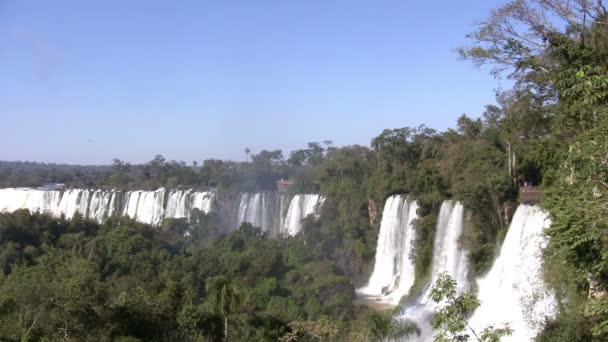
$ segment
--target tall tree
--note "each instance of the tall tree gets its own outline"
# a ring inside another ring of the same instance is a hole
[[[237,287],[227,278],[223,276],[217,276],[208,280],[206,287],[207,292],[211,298],[216,310],[224,319],[224,340],[228,342],[229,336],[229,319],[238,312],[243,300],[241,293]]]
[[[246,155],[246,162],[249,162],[249,155],[251,151],[247,146],[244,150],[244,152]]]

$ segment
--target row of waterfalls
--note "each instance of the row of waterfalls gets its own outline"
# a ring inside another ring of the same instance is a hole
[[[555,316],[557,311],[555,297],[544,284],[542,270],[542,252],[546,244],[544,229],[550,225],[549,215],[539,206],[522,204],[516,210],[498,256],[489,272],[480,278],[471,280],[467,250],[461,247],[460,241],[464,228],[464,208],[462,204],[452,201],[444,201],[440,209],[435,234],[430,278],[421,293],[408,300],[401,308],[399,318],[414,320],[421,329],[421,336],[415,337],[415,341],[433,341],[433,333],[429,324],[436,305],[431,298],[431,289],[440,274],[447,273],[456,281],[458,293],[475,289],[481,305],[470,318],[470,326],[477,332],[483,331],[486,327],[507,324],[513,331],[511,336],[503,337],[501,341],[532,341],[541,330],[545,322]],[[414,282],[415,268],[412,258],[412,244],[417,234],[413,223],[416,218],[417,202],[404,196],[395,194],[386,200],[380,228],[374,269],[367,284],[357,290],[358,295],[376,301],[397,305],[404,295],[408,295]]]
[[[469,271],[468,254],[460,242],[464,229],[465,208],[458,202],[444,201],[441,206],[435,232],[431,271],[427,284],[419,294],[411,296],[400,312],[400,318],[415,320],[423,333],[416,341],[430,341],[434,338],[430,326],[431,315],[436,306],[430,295],[432,286],[440,274],[447,273],[458,283],[457,292],[475,290],[481,303],[470,319],[470,325],[478,332],[486,327],[508,324],[514,333],[501,341],[531,341],[539,332],[545,322],[556,315],[556,302],[554,296],[544,285],[542,273],[542,252],[546,242],[543,232],[550,224],[548,214],[538,205],[520,205],[514,215],[498,256],[489,272],[478,279],[473,279]],[[231,224],[235,229],[246,221],[261,228],[272,236],[294,235],[301,231],[303,219],[310,215],[317,217],[325,198],[317,194],[299,194],[291,197],[277,192],[243,193],[235,199],[235,206],[218,201],[216,192],[187,190],[125,191],[80,189],[52,190],[21,188],[0,189],[0,211],[14,211],[20,209],[50,213],[55,216],[73,217],[76,212],[87,218],[100,222],[113,215],[129,216],[143,223],[159,226],[165,218],[189,218],[195,208],[205,213],[222,212],[218,206],[227,206],[234,217]],[[415,280],[415,265],[413,261],[413,244],[416,238],[417,201],[403,195],[393,195],[386,200],[381,221],[374,268],[367,284],[357,290],[358,296],[397,306],[404,296],[408,296]]]
[[[32,212],[45,212],[57,217],[72,218],[77,212],[84,217],[101,223],[109,217],[117,215],[130,217],[142,223],[158,226],[167,218],[183,218],[188,219],[195,209],[207,214],[219,208],[216,191],[168,190],[163,188],[153,191],[126,191],[82,189],[54,190],[23,188],[0,188],[0,211],[13,211],[26,208]],[[274,236],[285,235],[296,235],[302,228],[302,220],[309,215],[318,216],[324,197],[317,194],[298,194],[289,199],[287,195],[275,192],[262,192],[240,194],[236,211],[229,214],[236,216],[236,228],[245,222],[249,222]]]

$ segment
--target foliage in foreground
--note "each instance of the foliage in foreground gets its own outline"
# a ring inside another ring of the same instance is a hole
[[[134,340],[205,340],[254,341],[275,340],[296,328],[292,321],[313,321],[326,317],[343,331],[349,332],[351,322],[357,319],[358,309],[352,305],[354,290],[349,279],[340,275],[330,261],[310,255],[298,239],[272,240],[261,234],[260,230],[248,225],[213,241],[195,241],[183,237],[181,229],[159,231],[125,218],[111,218],[103,226],[77,218],[69,221],[21,211],[0,214],[0,263],[4,266],[0,281],[0,339],[5,341],[72,340],[115,340],[123,338]],[[201,227],[191,226],[196,231]]]
[[[441,304],[439,308],[435,310],[431,324],[434,331],[436,331],[435,342],[468,341],[472,340],[480,342],[499,342],[501,337],[510,335],[512,332],[508,325],[497,327],[490,326],[481,331],[475,331],[469,324],[469,318],[480,305],[480,303],[473,292],[467,292],[460,294],[457,291],[456,283],[448,274],[444,273],[439,276],[432,289],[431,293],[431,297],[434,302]]]

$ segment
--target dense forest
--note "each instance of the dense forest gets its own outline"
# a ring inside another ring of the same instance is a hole
[[[40,186],[46,183],[64,183],[71,187],[98,187],[152,189],[163,187],[215,188],[221,194],[273,190],[278,179],[292,179],[294,193],[319,191],[327,198],[319,220],[305,219],[303,233],[291,238],[270,239],[249,224],[224,236],[216,216],[199,214],[190,222],[168,219],[159,230],[117,216],[100,225],[77,218],[70,221],[24,211],[0,214],[0,338],[6,340],[222,340],[247,341],[290,340],[383,340],[378,327],[392,328],[374,311],[354,304],[354,288],[368,276],[373,263],[382,205],[389,195],[405,192],[420,202],[413,253],[417,276],[411,296],[419,292],[429,278],[434,232],[440,204],[445,199],[457,199],[467,208],[465,235],[461,242],[470,252],[470,262],[475,275],[485,274],[496,257],[523,184],[531,184],[542,189],[542,206],[549,211],[552,221],[544,261],[546,279],[559,301],[559,316],[547,325],[538,341],[601,341],[608,338],[608,253],[606,197],[608,193],[608,14],[602,0],[514,0],[497,9],[470,34],[471,45],[459,50],[461,57],[478,65],[491,65],[493,74],[513,80],[513,88],[496,92],[496,104],[486,106],[485,112],[459,116],[455,129],[440,132],[427,127],[388,129],[372,139],[370,146],[335,147],[329,140],[283,155],[282,150],[253,152],[246,148],[241,162],[210,159],[198,162],[167,161],[162,155],[138,166],[115,159],[111,166],[81,167],[21,162],[0,162],[0,186]],[[184,238],[185,228],[195,232]]]

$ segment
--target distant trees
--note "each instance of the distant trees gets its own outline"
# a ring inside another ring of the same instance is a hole
[[[129,180],[129,174],[131,170],[131,164],[122,161],[118,159],[113,159],[112,168],[112,173],[109,178],[109,183],[112,185],[124,185],[128,184]]]

